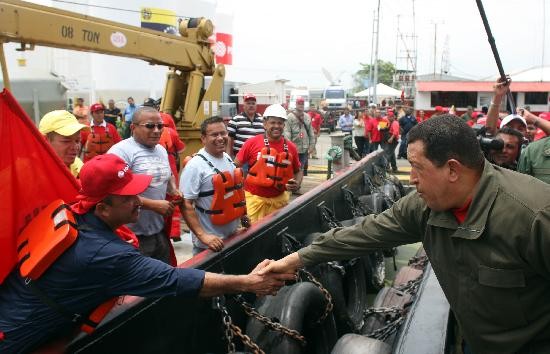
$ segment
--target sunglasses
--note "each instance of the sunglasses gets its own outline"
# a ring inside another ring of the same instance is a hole
[[[155,123],[157,124],[150,122],[146,123],[141,123],[137,125],[142,126],[143,126],[147,128],[148,129],[154,129],[156,127],[160,130],[162,130],[164,127],[164,123]]]

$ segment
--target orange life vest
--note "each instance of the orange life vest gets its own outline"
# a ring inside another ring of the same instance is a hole
[[[83,148],[84,156],[84,162],[85,162],[98,155],[105,154],[114,144],[113,136],[109,133],[109,129],[108,122],[106,126],[104,132],[95,132],[94,130],[95,126],[91,126],[91,131],[87,138],[85,145]]]
[[[118,297],[108,300],[97,308],[86,318],[78,314],[67,313],[41,290],[36,287],[32,282],[40,277],[77,239],[78,232],[74,214],[62,200],[58,199],[52,202],[35,217],[25,228],[17,238],[19,269],[21,276],[25,278],[25,284],[44,302],[65,317],[75,322],[82,323],[81,330],[90,334],[117,302]]]
[[[213,190],[199,193],[199,197],[213,196],[210,208],[209,210],[203,209],[195,204],[195,208],[199,211],[210,215],[211,220],[214,225],[224,225],[232,221],[241,217],[246,214],[246,205],[243,187],[243,173],[241,168],[235,168],[233,174],[229,171],[222,172],[213,165],[206,157],[201,154],[195,154],[200,157],[216,172],[212,177]],[[231,159],[227,159],[232,163]]]
[[[163,129],[160,137],[159,144],[163,146],[167,151],[169,153],[173,153],[172,149],[173,143],[170,133],[169,129]]]
[[[280,190],[286,190],[285,186],[289,179],[293,178],[294,174],[292,163],[293,156],[288,151],[288,147],[283,137],[283,141],[284,151],[279,153],[277,150],[269,146],[269,142],[266,136],[264,140],[265,147],[262,148],[259,158],[251,167],[246,178],[247,182],[262,187],[271,187],[273,186]]]

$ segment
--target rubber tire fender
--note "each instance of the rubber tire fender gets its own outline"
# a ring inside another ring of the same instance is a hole
[[[326,300],[320,289],[310,282],[301,282],[293,285],[282,287],[276,296],[266,296],[257,300],[255,306],[260,313],[268,317],[277,319],[285,327],[296,330],[306,337],[307,346],[303,347],[298,341],[286,335],[268,329],[260,322],[252,318],[247,322],[246,332],[251,338],[256,343],[267,353],[280,354],[315,353],[323,354],[329,353],[337,340],[336,327],[332,313],[328,315],[326,319],[319,324],[315,323],[325,311]]]
[[[336,344],[333,349],[332,354],[391,354],[391,347],[386,343],[382,341],[375,339],[355,334],[346,334],[338,340]]]
[[[317,265],[307,268],[331,295],[333,304],[333,314],[338,334],[340,336],[344,334],[356,331],[358,324],[353,322],[348,312],[348,306],[346,302],[346,296],[344,292],[344,276],[339,270],[327,263],[322,263]],[[321,233],[314,233],[307,235],[303,242],[304,246],[311,244]],[[342,264],[337,261],[338,266]]]

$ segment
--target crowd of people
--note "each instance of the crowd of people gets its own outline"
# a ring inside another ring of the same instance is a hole
[[[184,147],[177,134],[172,117],[160,112],[154,99],[138,107],[130,96],[125,111],[120,111],[110,99],[107,107],[99,102],[87,107],[80,98],[73,111],[51,111],[40,120],[39,129],[69,171],[80,180],[81,189],[71,209],[79,229],[76,242],[56,258],[43,275],[29,282],[15,268],[0,288],[0,352],[29,351],[57,333],[69,331],[96,307],[114,297],[124,295],[153,296],[173,295],[210,296],[228,292],[254,292],[260,295],[274,294],[286,281],[294,279],[296,268],[321,262],[358,256],[369,250],[391,248],[403,243],[422,242],[464,334],[466,351],[484,352],[547,348],[550,344],[546,329],[550,324],[546,303],[537,294],[547,294],[548,264],[545,249],[550,206],[546,194],[550,186],[533,178],[508,170],[518,170],[550,184],[550,137],[536,141],[535,130],[550,134],[550,122],[524,108],[506,115],[499,109],[511,81],[502,79],[495,84],[493,101],[484,114],[469,108],[460,118],[440,106],[428,120],[421,110],[415,117],[412,107],[372,106],[353,115],[347,108],[337,122],[344,133],[352,134],[361,157],[382,147],[392,170],[397,172],[396,155],[411,162],[411,182],[418,191],[399,200],[394,207],[376,217],[368,216],[359,224],[326,232],[312,245],[279,261],[264,260],[248,275],[236,276],[215,274],[193,269],[177,268],[170,238],[174,212],[180,210],[193,239],[193,255],[205,250],[222,251],[226,237],[288,204],[290,193],[298,193],[310,159],[316,156],[315,144],[320,133],[321,116],[312,104],[306,113],[303,99],[296,99],[296,108],[289,111],[279,104],[270,105],[261,116],[257,111],[256,96],[245,94],[242,112],[228,121],[216,116],[203,120],[199,131],[203,147],[179,169],[178,159]],[[524,313],[537,308],[537,326],[531,324]],[[480,118],[485,118],[485,136],[476,133]],[[493,303],[504,288],[510,297]],[[515,212],[518,218],[500,217]],[[527,192],[519,187],[526,185],[533,186]],[[523,303],[510,300],[523,297]]]

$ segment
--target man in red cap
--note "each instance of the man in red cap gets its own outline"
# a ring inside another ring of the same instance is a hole
[[[227,126],[227,128],[229,135],[229,141],[227,145],[227,153],[232,157],[236,156],[246,141],[252,137],[264,133],[263,119],[261,115],[257,113],[256,96],[250,93],[248,93],[243,96],[243,112],[237,115],[230,120]]]
[[[92,121],[90,123],[90,129],[81,131],[81,137],[83,161],[85,162],[98,155],[104,154],[115,144],[121,141],[121,138],[117,131],[116,127],[106,121],[104,113],[105,109],[102,103],[94,103],[90,108],[90,113],[92,117]]]
[[[27,282],[15,268],[0,289],[0,333],[4,335],[0,340],[0,353],[29,352],[52,337],[71,333],[79,322],[71,318],[85,318],[94,308],[112,298],[123,295],[154,297],[179,295],[187,297],[205,296],[209,297],[232,292],[253,292],[259,295],[273,294],[288,280],[295,279],[294,274],[260,276],[256,273],[271,261],[265,260],[248,275],[222,275],[189,268],[175,268],[155,259],[144,256],[134,247],[117,235],[116,230],[125,224],[136,221],[140,212],[141,202],[137,195],[145,190],[153,180],[151,176],[134,174],[124,160],[115,155],[107,154],[95,157],[83,166],[81,173],[82,188],[78,197],[78,202],[72,206],[78,228],[78,235],[74,243],[60,255],[38,279]],[[38,289],[41,294],[33,291],[31,287]]]

